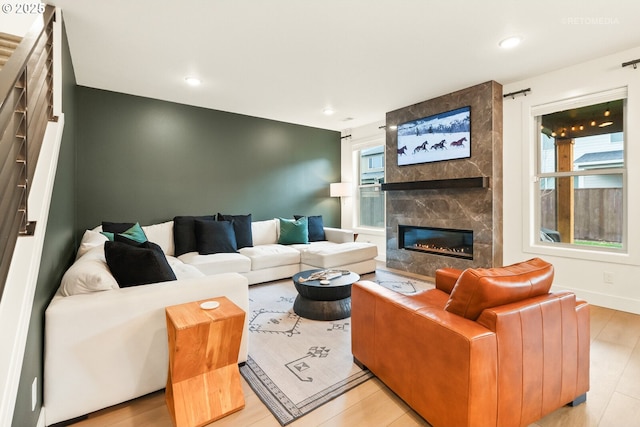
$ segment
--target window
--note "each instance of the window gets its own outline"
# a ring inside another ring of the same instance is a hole
[[[538,196],[536,221],[539,232],[539,243],[553,245],[568,245],[578,248],[617,251],[625,249],[625,154],[624,121],[625,99],[615,99],[610,101],[536,116],[539,131],[536,183]]]
[[[381,185],[384,181],[384,145],[374,147],[360,150],[358,156],[359,160],[358,181],[358,226],[362,227],[385,228],[385,203],[384,194],[381,190]]]

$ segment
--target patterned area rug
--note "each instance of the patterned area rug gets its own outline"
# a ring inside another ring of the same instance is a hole
[[[297,292],[291,280],[251,286],[249,290],[250,307],[249,320],[249,356],[246,364],[240,368],[242,376],[283,426],[293,421],[372,377],[370,371],[361,369],[353,363],[350,344],[350,318],[334,321],[314,321],[297,316],[292,308]],[[381,285],[402,293],[410,294],[433,286],[428,283],[379,270],[375,273],[365,275],[360,279],[375,281]]]
[[[394,291],[406,294],[412,294],[424,290],[434,288],[434,283],[423,281],[383,270],[378,270],[374,273],[362,275],[361,280],[367,280],[375,282]]]

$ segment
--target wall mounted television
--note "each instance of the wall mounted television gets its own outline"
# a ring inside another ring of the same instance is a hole
[[[471,157],[471,135],[470,106],[460,108],[399,124],[397,128],[398,155],[397,160],[399,166],[467,158]]]

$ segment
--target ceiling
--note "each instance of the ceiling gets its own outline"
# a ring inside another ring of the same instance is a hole
[[[383,120],[386,112],[490,80],[506,84],[640,45],[640,2],[633,0],[535,0],[447,0],[181,0],[49,0],[63,11],[76,78],[80,85],[332,130],[346,130]],[[513,34],[523,37],[522,45],[510,50],[499,49],[498,41]],[[189,75],[202,79],[200,87],[188,87],[183,79]],[[330,117],[322,114],[326,106],[336,110]]]

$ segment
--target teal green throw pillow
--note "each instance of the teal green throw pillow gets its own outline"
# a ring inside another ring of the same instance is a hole
[[[139,223],[135,223],[132,227],[121,233],[101,232],[101,234],[105,235],[110,241],[114,241],[115,235],[116,234],[138,243],[143,243],[148,240],[142,228]]]
[[[303,217],[298,219],[299,220],[279,218],[280,228],[280,233],[278,243],[283,244],[305,244],[309,243],[308,230],[308,224],[307,217]]]

